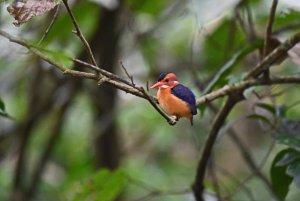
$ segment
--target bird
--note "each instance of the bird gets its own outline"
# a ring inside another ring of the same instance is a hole
[[[181,117],[189,119],[192,126],[193,126],[193,116],[197,114],[196,99],[194,93],[190,89],[179,83],[175,74],[170,72],[166,72],[161,74],[158,78],[157,82],[150,87],[152,89],[158,88],[157,95],[158,102],[161,108],[168,114],[174,117],[177,122]]]

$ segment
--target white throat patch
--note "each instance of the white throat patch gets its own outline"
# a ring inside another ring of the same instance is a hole
[[[164,89],[170,87],[167,85],[163,85],[158,88],[160,88]]]

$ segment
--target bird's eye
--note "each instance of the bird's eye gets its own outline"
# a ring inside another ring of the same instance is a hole
[[[165,82],[169,82],[169,79],[166,79]]]

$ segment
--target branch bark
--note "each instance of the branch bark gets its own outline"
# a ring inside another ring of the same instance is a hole
[[[273,2],[271,8],[269,17],[266,31],[265,36],[264,46],[263,53],[263,59],[270,51],[270,46],[272,31],[272,29],[275,17],[276,9],[278,2],[278,0],[273,0]]]
[[[220,129],[225,121],[227,117],[233,108],[238,102],[242,100],[242,98],[241,94],[233,94],[228,97],[223,107],[219,112],[216,117],[212,125],[213,125],[209,133],[209,136],[206,142],[204,149],[202,153],[201,158],[198,164],[196,176],[195,180],[192,186],[193,190],[195,196],[197,201],[203,201],[204,184],[203,183],[205,175],[207,164],[211,155],[212,149],[215,142]]]
[[[275,49],[259,63],[250,71],[248,73],[244,79],[245,80],[250,79],[256,77],[262,73],[264,71],[268,69],[278,61],[282,59],[283,56],[284,58],[286,54],[288,50],[289,50],[295,45],[300,42],[300,32],[297,32],[297,33],[283,43],[278,47]]]
[[[300,41],[300,32],[298,32],[281,45],[275,49],[250,71],[248,73],[242,82],[231,85],[227,85],[201,97],[197,100],[197,104],[207,103],[221,97],[225,96],[229,97],[221,111],[220,111],[216,117],[211,130],[200,161],[198,166],[197,173],[193,188],[197,200],[202,200],[203,186],[203,181],[207,162],[209,158],[219,130],[223,124],[226,118],[232,109],[238,102],[242,100],[242,92],[252,86],[277,84],[294,83],[300,83],[300,77],[283,77],[266,80],[255,80],[251,78],[258,76],[273,65],[287,53],[287,51]],[[5,32],[0,30],[0,34],[11,41],[19,44],[29,49],[34,54],[51,64],[65,74],[68,75],[90,79],[98,80],[98,76],[93,73],[84,72],[70,69],[52,60],[42,53],[36,48],[25,41],[12,36]],[[106,71],[107,75],[105,82],[116,88],[140,97],[149,100],[149,97],[156,99],[154,97],[145,95],[145,93],[140,86],[132,86],[131,82],[124,81],[116,75]],[[80,62],[84,65],[95,69],[100,72],[105,72],[96,65],[88,65],[85,63],[74,59],[73,61]],[[167,121],[172,123],[172,117],[166,116]],[[239,98],[236,98],[237,94]],[[156,110],[158,107],[155,107]]]
[[[242,95],[243,91],[248,88],[253,84],[259,82],[263,85],[266,84],[270,84],[270,79],[256,80],[252,83],[253,79],[252,78],[258,76],[268,69],[286,54],[288,50],[300,41],[300,32],[298,32],[291,37],[291,38],[287,40],[266,57],[255,67],[250,71],[244,79],[245,82],[238,83],[234,86],[226,86],[221,89],[217,92],[212,92],[216,94],[214,95],[210,94],[212,97],[215,96],[219,97],[225,94],[229,96],[229,97],[224,106],[217,115],[213,123],[211,131],[210,131],[208,140],[206,142],[200,161],[199,161],[195,180],[192,186],[193,187],[193,191],[197,201],[202,201],[203,199],[204,186],[203,184],[207,163],[211,154],[212,149],[217,137],[219,131],[221,127],[224,123],[226,119],[230,112],[237,103],[242,100]],[[241,97],[237,98],[233,98],[231,90],[236,94],[240,95]],[[288,80],[282,80],[281,79],[275,81],[284,83]],[[205,97],[203,97],[205,101]]]
[[[275,17],[276,9],[278,2],[278,0],[273,0],[272,7],[271,5],[270,15],[269,15],[267,27],[265,35],[264,45],[262,53],[262,58],[263,58],[272,50],[271,47],[271,39],[272,29]],[[265,79],[269,79],[270,75],[270,73],[269,69],[266,69],[263,75]]]
[[[228,133],[229,137],[232,141],[237,147],[241,153],[241,155],[251,171],[264,183],[266,187],[269,191],[272,197],[273,196],[276,200],[277,198],[276,194],[274,191],[270,182],[269,181],[261,171],[259,166],[255,163],[255,161],[252,156],[250,151],[244,143],[242,142],[233,128],[229,128]],[[212,104],[208,104],[209,107],[213,113],[217,113],[218,109]],[[245,188],[242,183],[241,183],[240,187]]]
[[[92,62],[96,67],[97,65],[97,64],[92,52],[92,51],[89,44],[82,33],[76,20],[70,8],[67,0],[63,0],[63,2],[66,8],[76,30],[75,34],[79,37],[88,53],[89,56]]]
[[[300,32],[298,32],[285,42],[273,51],[270,55],[265,58],[255,67],[248,74],[243,81],[233,84],[225,85],[225,86],[210,93],[202,96],[197,99],[197,105],[203,104],[214,100],[218,98],[226,96],[231,93],[236,91],[248,89],[248,88],[253,86],[268,85],[277,84],[300,83],[300,77],[295,76],[283,77],[276,78],[268,80],[256,80],[252,79],[251,80],[252,76],[256,76],[261,73],[268,68],[278,60],[278,58],[285,54],[287,51],[300,41]],[[51,64],[56,68],[63,72],[66,75],[88,79],[98,80],[98,76],[96,74],[69,69],[67,67],[60,64],[52,60],[25,41],[0,30],[0,35],[8,39],[12,42],[16,43],[27,48],[34,54],[45,61]],[[106,77],[105,82],[116,88],[136,96],[149,100],[142,90],[140,86],[133,86],[131,82],[127,81],[112,73],[104,70],[95,65],[93,65],[78,59],[71,59],[75,62],[83,65],[99,72]],[[162,115],[169,122],[173,122],[173,118],[166,115]],[[161,111],[158,113],[165,113],[159,109],[161,108],[155,107],[155,109]],[[154,101],[157,98],[148,94]]]

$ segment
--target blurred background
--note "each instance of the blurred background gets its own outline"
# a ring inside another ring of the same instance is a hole
[[[0,200],[21,201],[71,200],[128,201],[148,200],[159,201],[194,201],[190,188],[194,180],[198,161],[213,119],[223,102],[222,98],[199,108],[199,114],[195,118],[193,128],[184,118],[174,126],[170,126],[147,101],[104,84],[99,87],[95,81],[65,76],[59,71],[30,53],[24,48],[0,36],[0,94],[2,114],[0,118]],[[261,40],[264,36],[272,2],[268,0],[123,0],[70,0],[69,3],[81,29],[88,40],[99,67],[128,79],[121,66],[120,60],[134,79],[135,83],[143,86],[154,83],[161,72],[175,72],[181,83],[189,87],[199,98],[202,93],[241,80],[244,74],[259,61],[259,50],[262,46]],[[224,200],[271,200],[272,194],[263,178],[269,178],[269,171],[274,155],[286,145],[275,144],[271,129],[260,121],[264,115],[271,119],[266,107],[256,105],[260,103],[276,108],[283,105],[289,106],[300,100],[300,93],[297,87],[289,85],[272,88],[257,87],[246,94],[247,100],[239,104],[233,111],[221,132],[210,162],[206,180],[207,200],[216,200],[216,193],[220,192]],[[58,15],[49,33],[40,45],[54,52],[54,58],[62,54],[89,61],[82,44],[73,32],[73,25],[63,5],[31,20],[18,27],[13,25],[14,18],[6,11],[10,1],[1,1],[0,29],[37,44],[43,36],[57,9]],[[274,45],[278,44],[292,35],[300,26],[300,4],[297,0],[279,1],[273,29]],[[290,53],[291,58],[271,69],[273,75],[294,75],[299,72],[297,50]],[[285,114],[285,118],[299,120],[300,112],[297,105]],[[286,200],[299,200],[299,190],[292,184]],[[210,90],[207,86],[220,70],[227,69]],[[258,176],[250,165],[251,160],[264,176]],[[88,71],[85,67],[74,65],[73,69]],[[156,95],[156,90],[150,90],[151,95]],[[258,113],[255,118],[247,118]]]

